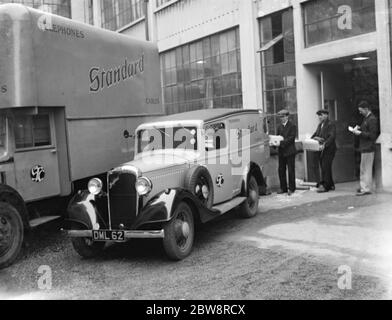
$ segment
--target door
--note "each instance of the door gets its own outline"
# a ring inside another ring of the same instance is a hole
[[[204,129],[205,133],[205,146],[206,158],[205,156],[206,165],[210,173],[214,186],[214,204],[219,204],[232,199],[233,195],[233,185],[231,168],[229,156],[229,148],[227,126],[225,121],[208,124]]]
[[[14,122],[15,152],[14,159],[16,183],[16,189],[21,194],[25,201],[32,201],[59,195],[61,191],[60,186],[59,167],[54,126],[54,118],[52,113],[46,114],[15,116]]]

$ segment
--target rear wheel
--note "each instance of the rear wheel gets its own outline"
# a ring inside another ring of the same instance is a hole
[[[213,183],[211,176],[207,168],[200,166],[193,168],[189,171],[185,180],[185,185],[186,189],[190,192],[204,204],[207,208],[211,209],[213,205],[214,198],[214,194]]]
[[[243,218],[251,218],[255,217],[258,213],[259,201],[259,187],[256,178],[252,175],[249,179],[247,186],[247,199],[240,207],[240,213]]]
[[[165,235],[163,242],[164,249],[168,257],[173,260],[178,261],[182,260],[189,256],[192,250],[194,241],[194,220],[192,211],[188,204],[182,201],[177,207],[175,211],[174,218],[164,227]]]
[[[73,246],[75,250],[78,254],[84,258],[89,259],[99,256],[103,251],[105,246],[105,242],[94,242],[92,239],[88,238],[73,238],[72,241]]]
[[[0,202],[0,269],[5,268],[11,265],[17,258],[20,252],[23,243],[24,233],[23,221],[18,211],[11,205],[7,203]]]

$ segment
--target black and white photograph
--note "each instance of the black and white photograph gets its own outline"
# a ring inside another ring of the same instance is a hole
[[[212,316],[246,318],[254,308],[247,303],[276,300],[282,301],[392,300],[392,0],[28,0],[0,1],[0,301],[144,301],[136,307],[144,319],[204,318]]]

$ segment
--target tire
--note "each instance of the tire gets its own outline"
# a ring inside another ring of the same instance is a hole
[[[91,259],[99,256],[103,251],[106,243],[104,242],[93,242],[91,239],[87,238],[73,238],[72,240],[72,244],[76,252],[82,257],[86,259]]]
[[[197,198],[209,209],[213,208],[214,200],[214,187],[213,182],[211,176],[206,168],[201,166],[191,168],[185,179],[185,188],[190,192]]]
[[[165,236],[163,240],[163,246],[165,251],[170,260],[178,261],[182,260],[189,256],[192,251],[193,247],[195,230],[194,224],[194,220],[192,211],[188,204],[181,202],[175,210],[174,217],[170,222],[166,224],[164,228]]]
[[[29,228],[29,218],[28,211],[25,204],[24,200],[18,192],[14,189],[8,186],[9,185],[0,184],[0,202],[4,202],[9,204],[15,208],[18,212],[21,218],[24,225],[24,227],[27,231]]]
[[[12,264],[17,258],[21,250],[23,242],[24,236],[24,229],[23,222],[21,216],[17,210],[10,204],[4,202],[0,202],[0,269],[6,268]]]
[[[247,200],[240,206],[239,211],[240,209],[240,214],[242,217],[247,219],[255,217],[258,213],[259,209],[258,210],[259,204],[259,187],[256,178],[252,175],[251,175],[248,182],[247,187]]]

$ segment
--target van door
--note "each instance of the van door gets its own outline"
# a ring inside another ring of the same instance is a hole
[[[218,204],[229,200],[233,198],[233,185],[231,168],[229,154],[229,140],[227,126],[226,122],[219,122],[206,125],[205,130],[206,156],[207,166],[214,184],[214,204]]]
[[[32,201],[59,195],[61,191],[60,184],[59,167],[54,126],[54,117],[52,113],[46,114],[14,116],[14,129],[15,151],[14,159],[16,182],[16,189],[26,201]]]

